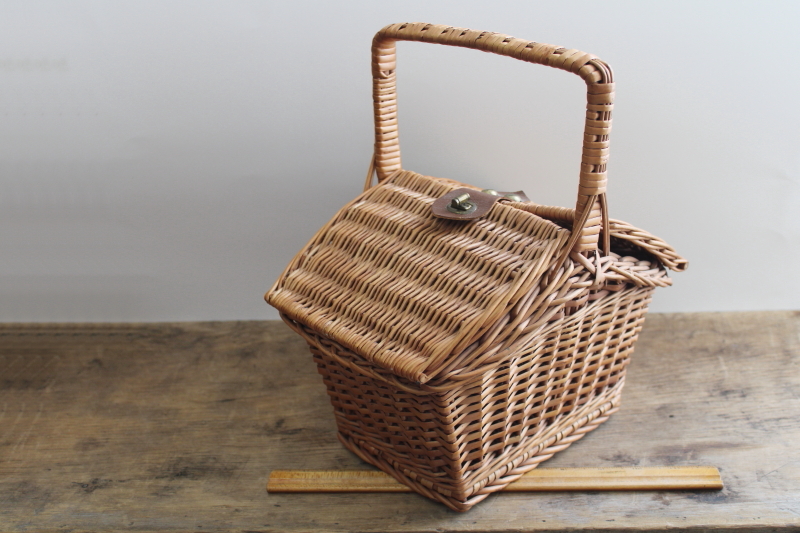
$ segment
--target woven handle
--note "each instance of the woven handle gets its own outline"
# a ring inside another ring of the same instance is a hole
[[[578,194],[573,229],[573,251],[588,252],[598,249],[598,235],[604,230],[603,250],[607,255],[609,235],[605,196],[606,186],[606,168],[614,93],[613,75],[609,66],[594,56],[577,50],[523,40],[501,34],[422,23],[401,23],[385,27],[376,34],[372,48],[372,64],[375,131],[375,151],[373,165],[380,182],[401,168],[397,120],[396,91],[396,40],[418,41],[470,48],[512,57],[523,61],[555,67],[579,75],[587,84],[587,108]]]

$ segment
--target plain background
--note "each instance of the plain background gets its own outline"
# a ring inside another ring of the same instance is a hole
[[[688,272],[674,275],[675,287],[656,291],[654,312],[800,309],[800,83],[796,55],[800,47],[800,2],[588,2],[275,1],[0,2],[0,321],[142,321],[264,319],[278,316],[261,298],[293,255],[335,211],[359,192],[372,150],[370,45],[373,34],[389,22],[422,21],[494,31],[592,52],[614,66],[617,90],[609,169],[610,214],[662,237],[691,261]],[[405,169],[505,190],[523,189],[538,203],[574,206],[586,90],[578,76],[475,51],[401,42],[398,69],[400,128]]]

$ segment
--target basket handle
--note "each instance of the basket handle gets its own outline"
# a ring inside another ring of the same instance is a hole
[[[598,236],[603,229],[603,251],[608,255],[609,245],[608,216],[606,211],[606,168],[614,93],[613,75],[610,67],[594,56],[577,50],[523,40],[501,34],[425,23],[400,23],[387,26],[376,34],[372,47],[372,65],[375,132],[375,150],[372,165],[380,182],[402,168],[399,145],[396,98],[396,40],[428,42],[476,49],[561,69],[579,75],[587,83],[587,108],[578,193],[572,234],[580,231],[571,250],[577,252],[590,252],[598,249]],[[367,179],[367,189],[371,182],[371,169]]]

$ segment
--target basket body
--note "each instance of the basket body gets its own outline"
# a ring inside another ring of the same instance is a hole
[[[643,323],[653,288],[630,287],[595,301],[579,311],[553,321],[546,330],[499,365],[488,370],[474,381],[456,384],[449,390],[401,389],[391,383],[366,376],[353,367],[369,364],[352,351],[285,316],[284,320],[306,339],[325,383],[335,414],[341,442],[359,456],[425,496],[463,512],[599,426],[618,408],[631,352]]]
[[[425,214],[435,197],[462,184],[404,171],[346,205],[299,255],[266,298],[281,311],[282,319],[308,342],[334,409],[341,442],[357,455],[424,495],[463,512],[598,426],[619,406],[627,366],[655,287],[670,285],[664,264],[680,270],[686,266],[662,241],[619,220],[610,222],[611,253],[602,259],[597,253],[591,260],[573,253],[561,264],[560,251],[569,251],[568,232],[555,224],[569,225],[572,210],[513,202],[495,206],[486,220],[465,224],[427,217],[417,233],[407,231],[408,221]],[[417,337],[430,339],[435,347],[450,339],[431,325],[440,307],[465,314],[451,322],[467,325],[474,302],[492,301],[500,312],[444,356],[435,368],[430,364],[421,371],[410,371],[408,365],[432,350],[413,342]],[[501,256],[512,266],[508,272],[487,267],[466,254],[454,263],[443,239],[476,256],[483,254],[489,266]],[[510,300],[478,300],[488,287],[508,285],[506,277],[514,282]],[[439,283],[438,278],[460,276],[478,285],[474,293],[461,289],[455,299],[453,287]],[[432,297],[406,299],[415,305],[411,314],[404,306],[405,293],[428,294],[417,287],[422,281],[441,290]],[[420,281],[419,273],[395,258],[399,254],[424,263],[429,277]],[[487,245],[481,225],[505,236]],[[509,227],[522,227],[533,234],[526,241]],[[389,355],[369,350],[370,346],[385,346]],[[393,227],[387,220],[405,221]],[[382,213],[364,219],[363,213]],[[527,282],[522,274],[535,272]],[[382,328],[394,318],[392,329]],[[407,337],[406,345],[393,339]]]

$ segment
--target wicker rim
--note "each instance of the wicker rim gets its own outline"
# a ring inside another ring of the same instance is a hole
[[[608,156],[614,93],[613,73],[610,66],[593,55],[578,50],[524,40],[502,34],[426,23],[399,23],[384,27],[375,36],[372,47],[372,65],[375,132],[375,152],[365,188],[371,184],[373,167],[380,183],[402,169],[398,134],[396,80],[396,40],[425,42],[476,49],[525,61],[561,69],[578,75],[587,83],[587,107],[577,201],[573,223],[575,234],[570,250],[577,252],[591,252],[598,249],[598,237],[601,233],[604,237],[600,247],[606,256],[610,251],[606,194]]]

